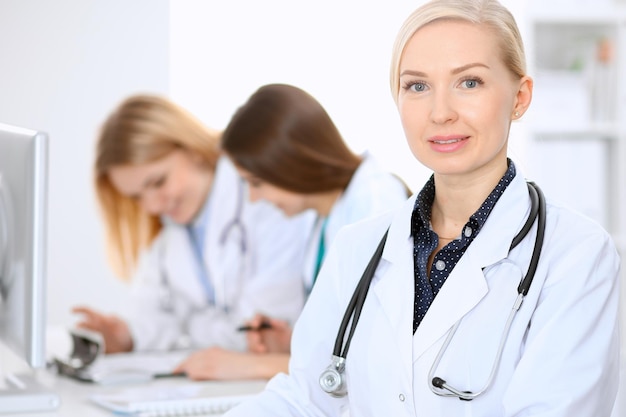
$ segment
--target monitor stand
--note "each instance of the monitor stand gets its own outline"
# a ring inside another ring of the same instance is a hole
[[[41,385],[33,376],[22,374],[4,373],[6,374],[0,374],[0,415],[30,412],[49,412],[58,409],[60,402],[60,396]]]

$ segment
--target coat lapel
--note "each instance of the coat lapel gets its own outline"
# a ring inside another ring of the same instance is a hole
[[[408,373],[412,368],[411,358],[413,305],[414,289],[412,252],[413,246],[409,224],[415,196],[406,202],[404,206],[394,217],[389,228],[388,236],[379,266],[374,277],[371,290],[376,296],[394,336],[394,340],[389,342],[396,345]]]
[[[373,291],[376,295],[392,329],[399,350],[406,365],[411,367],[411,360],[418,360],[423,353],[444,336],[452,326],[475,307],[489,291],[483,272],[484,267],[494,264],[507,257],[510,244],[515,234],[521,228],[529,209],[528,191],[524,178],[518,173],[512,183],[507,187],[481,231],[449,276],[413,337],[412,333],[413,312],[414,306],[413,241],[410,235],[410,220],[415,197],[411,198],[394,218],[390,227],[387,241],[379,267],[372,283]]]
[[[413,343],[413,361],[418,360],[423,353],[444,336],[453,325],[471,311],[490,290],[483,274],[483,268],[496,263],[508,257],[509,248],[514,236],[521,228],[530,209],[527,185],[522,175],[518,174],[500,198],[476,239],[472,242],[447,279],[416,332]]]

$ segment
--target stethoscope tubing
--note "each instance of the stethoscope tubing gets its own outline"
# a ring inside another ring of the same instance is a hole
[[[457,397],[462,400],[472,400],[485,392],[491,385],[497,373],[506,342],[514,319],[522,304],[531,286],[538,264],[544,239],[546,219],[546,205],[545,198],[540,188],[533,182],[528,181],[528,188],[531,201],[531,207],[529,215],[521,229],[513,239],[509,251],[513,250],[526,236],[537,220],[537,230],[532,254],[527,272],[517,288],[518,294],[507,320],[500,340],[498,350],[488,380],[481,390],[476,392],[461,391],[447,384],[445,380],[434,375],[439,364],[462,320],[457,321],[450,330],[446,339],[437,355],[428,375],[430,389],[437,395],[448,397]],[[374,274],[382,255],[387,236],[387,229],[356,287],[344,314],[336,339],[333,351],[334,360],[341,364],[341,373],[344,369],[348,350],[359,319]],[[350,331],[344,345],[344,336],[350,323]]]
[[[222,247],[225,245],[232,231],[239,228],[241,234],[238,245],[242,255],[246,254],[247,248],[247,230],[243,222],[243,209],[245,188],[243,179],[239,179],[238,184],[237,202],[233,218],[225,224],[220,234],[219,243]],[[174,298],[173,289],[164,263],[165,259],[165,245],[162,241],[159,250],[159,267],[161,294],[159,303],[161,310],[167,313],[174,313]],[[201,255],[196,255],[201,267],[205,268],[204,264],[204,260]],[[230,309],[225,305],[221,308],[226,312]]]
[[[431,367],[428,376],[428,384],[431,391],[437,395],[447,397],[456,397],[461,400],[470,401],[485,393],[492,384],[498,371],[504,349],[513,321],[523,302],[529,290],[537,268],[545,233],[545,198],[540,188],[530,181],[528,187],[531,200],[531,211],[523,227],[512,241],[509,251],[513,250],[529,232],[536,220],[537,224],[537,231],[530,263],[526,274],[517,288],[518,294],[506,322],[488,379],[480,390],[472,392],[459,390],[451,386],[442,378],[435,376],[435,372],[440,362],[462,320],[457,321],[450,331]]]
[[[457,321],[450,331],[431,367],[428,375],[429,387],[432,392],[440,396],[449,397],[457,397],[462,400],[471,400],[483,394],[492,384],[499,367],[506,342],[515,316],[520,307],[525,296],[520,293],[517,297],[509,315],[503,332],[501,336],[498,348],[490,374],[483,388],[477,392],[461,391],[449,385],[446,381],[441,378],[433,376],[441,360],[460,324],[461,320]],[[441,391],[437,391],[436,388],[445,389],[451,393],[446,393]]]
[[[360,280],[344,314],[334,346],[333,355],[345,359],[363,307],[370,285],[369,285],[377,267],[387,238],[388,231],[386,231],[381,240],[374,254],[370,260]],[[348,324],[352,318],[350,331],[344,347],[343,344],[345,334]]]
[[[529,290],[537,268],[543,244],[545,234],[546,218],[546,206],[545,197],[541,189],[533,182],[529,182],[529,193],[533,202],[530,215],[526,223],[527,224],[532,217],[533,219],[529,227],[534,223],[534,218],[537,218],[537,228],[536,237],[529,267],[525,276],[518,286],[518,293],[526,296]],[[514,238],[510,251],[517,245]],[[519,232],[522,233],[526,227],[526,226]],[[525,234],[529,233],[526,230]]]

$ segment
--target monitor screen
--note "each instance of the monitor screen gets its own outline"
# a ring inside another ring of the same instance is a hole
[[[39,368],[45,364],[45,323],[46,314],[45,295],[46,201],[47,143],[48,139],[45,133],[4,124],[0,124],[0,341],[32,367]]]
[[[45,364],[46,300],[46,272],[47,158],[48,138],[45,133],[0,123],[0,342],[28,364],[32,368],[42,368]],[[0,389],[0,414],[13,415],[18,412],[50,411],[59,407],[61,397],[42,386],[37,379],[28,374],[19,376],[3,372],[0,366],[0,375],[3,383]]]

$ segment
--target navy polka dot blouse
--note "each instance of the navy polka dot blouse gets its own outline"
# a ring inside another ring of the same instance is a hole
[[[438,246],[438,235],[430,228],[431,210],[435,195],[434,175],[429,179],[417,197],[411,219],[411,234],[414,240],[414,273],[415,287],[413,332],[414,334],[437,294],[452,270],[458,262],[481,229],[499,198],[516,175],[514,163],[509,158],[508,169],[497,185],[480,207],[469,219],[462,230],[461,234],[449,243],[435,255],[429,277],[427,274],[428,258]]]

